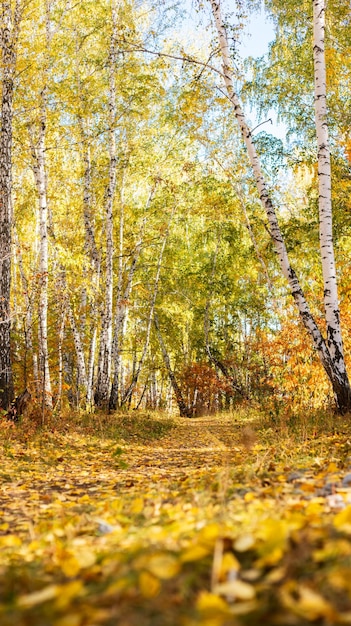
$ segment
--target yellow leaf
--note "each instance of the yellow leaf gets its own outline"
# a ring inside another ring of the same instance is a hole
[[[302,483],[299,485],[299,489],[300,489],[306,493],[314,493],[316,489],[315,485],[312,483],[304,482],[306,483]]]
[[[315,517],[319,517],[322,513],[324,511],[325,505],[325,499],[315,498],[308,504],[305,510],[305,514],[306,516]]]
[[[18,547],[22,545],[22,541],[21,540],[18,536],[14,535],[6,535],[0,538],[0,547]]]
[[[141,498],[137,498],[132,502],[131,507],[131,512],[135,514],[140,514],[144,509],[144,500]]]
[[[247,502],[252,502],[255,498],[255,494],[253,492],[249,492],[244,495],[244,501]]]
[[[96,560],[96,556],[94,552],[90,549],[86,547],[85,547],[78,550],[74,550],[74,557],[77,561],[81,569],[88,568],[95,564]]]
[[[244,601],[251,600],[256,596],[255,588],[251,585],[243,581],[239,580],[230,581],[216,585],[213,590],[215,594],[228,596],[234,599],[242,600]]]
[[[123,591],[131,586],[131,580],[128,578],[119,578],[119,579],[115,581],[107,587],[107,588],[104,593],[104,595],[109,596],[113,596]]]
[[[302,585],[298,585],[290,580],[281,590],[281,596],[283,605],[294,613],[305,619],[312,621],[322,618],[327,618],[327,620],[333,621],[333,617],[335,617],[333,607],[318,593],[308,587]]]
[[[163,553],[165,554],[157,554],[152,556],[148,559],[147,568],[153,575],[160,579],[164,580],[172,578],[178,574],[180,570],[180,563],[176,557],[170,554]]]
[[[218,538],[221,533],[221,529],[219,524],[215,523],[214,523],[206,525],[203,529],[201,529],[199,536],[199,541],[204,543],[208,541],[212,543]]]
[[[75,557],[71,555],[62,559],[61,563],[60,561],[60,566],[65,576],[70,577],[75,577],[79,572],[81,568],[79,563]]]
[[[139,574],[139,584],[140,590],[142,594],[145,598],[151,598],[157,596],[160,590],[161,586],[160,582],[157,578],[147,571],[144,571]]]
[[[19,597],[17,601],[18,606],[23,607],[32,607],[50,600],[56,597],[60,589],[58,585],[50,585],[40,590],[20,597]]]
[[[289,525],[283,520],[275,520],[271,518],[264,520],[258,534],[261,540],[263,538],[263,544],[259,546],[259,552],[261,556],[258,562],[259,566],[266,565],[275,565],[282,557],[286,545],[289,532]]]
[[[286,575],[286,569],[283,567],[277,567],[269,572],[265,578],[265,582],[271,585],[282,581],[282,580]]]
[[[335,515],[333,523],[336,529],[351,534],[351,506],[347,506],[344,510]]]
[[[240,568],[240,564],[239,562],[234,555],[230,552],[226,552],[223,556],[220,568],[220,575],[222,578],[225,577],[228,572],[232,572],[233,571],[237,572]]]
[[[200,560],[206,556],[211,552],[212,552],[210,548],[202,545],[197,544],[190,547],[180,556],[182,562],[191,562],[195,561]]]
[[[203,591],[201,592],[196,604],[198,611],[208,616],[212,615],[216,616],[219,612],[225,615],[225,616],[230,614],[230,609],[228,605],[223,598],[216,594]]]
[[[60,586],[59,594],[55,602],[56,607],[61,609],[65,609],[70,603],[72,599],[83,594],[84,588],[82,581],[76,580]]]
[[[328,467],[327,469],[327,473],[334,473],[338,471],[338,468],[335,462],[330,462]]]

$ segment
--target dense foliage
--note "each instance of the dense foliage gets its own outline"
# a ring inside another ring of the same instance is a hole
[[[274,412],[281,403],[309,406],[328,404],[329,387],[296,315],[277,264],[250,169],[229,104],[221,86],[220,65],[215,42],[198,24],[196,42],[181,33],[183,15],[177,6],[127,2],[66,3],[60,0],[22,2],[14,89],[12,198],[14,217],[11,314],[13,367],[16,391],[28,387],[38,402],[48,406],[92,406],[117,407],[173,407],[172,373],[188,412],[196,414],[224,409],[244,401],[265,402]],[[286,244],[317,321],[321,316],[323,291],[318,250],[316,160],[313,115],[313,67],[311,47],[311,12],[309,4],[271,2],[266,5],[277,31],[267,56],[241,64],[233,44],[239,87],[247,107],[253,101],[264,118],[273,106],[285,123],[290,141],[277,140],[266,125],[256,129],[253,136],[276,204]],[[327,53],[333,170],[334,226],[346,355],[349,351],[350,150],[348,89],[350,16],[343,3],[336,0],[328,5]],[[246,17],[243,5],[231,18],[234,43]]]

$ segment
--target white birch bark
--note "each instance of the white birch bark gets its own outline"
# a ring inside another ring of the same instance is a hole
[[[116,89],[115,70],[117,54],[117,5],[115,0],[111,0],[112,26],[112,31],[110,45],[108,69],[109,73],[109,183],[106,191],[105,220],[106,236],[105,307],[100,342],[97,384],[95,395],[96,404],[105,407],[108,403],[112,358],[113,299],[113,260],[114,254],[113,231],[113,208],[116,186],[116,170],[117,160],[115,130],[116,116]]]
[[[61,313],[61,321],[58,334],[58,375],[57,394],[55,408],[56,409],[60,410],[62,406],[63,378],[63,349],[62,351],[64,337],[65,323],[66,313],[64,308]]]
[[[45,157],[46,111],[46,106],[44,93],[42,93],[41,114],[39,128],[39,137],[37,145],[35,146],[32,128],[29,132],[30,136],[33,164],[33,169],[38,193],[39,207],[39,272],[40,276],[39,283],[39,337],[40,359],[40,367],[42,379],[42,384],[43,402],[46,407],[52,409],[52,393],[49,362],[48,339],[48,279],[49,273],[48,250],[48,221],[47,188]]]
[[[68,295],[66,295],[66,305],[67,315],[70,325],[73,337],[75,347],[77,363],[78,381],[78,394],[82,388],[84,395],[84,400],[86,400],[88,392],[88,379],[86,369],[85,359],[84,352],[81,339],[81,336],[76,323],[71,303],[69,299]]]
[[[339,306],[333,240],[332,213],[331,167],[327,113],[327,85],[325,51],[325,0],[313,0],[313,40],[315,100],[315,119],[318,153],[319,208],[320,243],[324,288],[324,301],[327,332],[327,343],[332,360],[341,377],[347,382],[347,376],[343,352],[343,346],[341,332]]]
[[[270,234],[274,243],[282,272],[289,284],[291,293],[297,306],[302,321],[310,337],[333,387],[339,409],[345,412],[345,401],[348,406],[350,402],[349,385],[336,369],[334,362],[327,345],[312,315],[295,272],[290,264],[284,240],[279,225],[275,209],[269,193],[252,137],[251,131],[247,124],[241,104],[234,87],[234,75],[231,63],[228,40],[226,30],[221,13],[220,0],[209,0],[214,18],[219,41],[222,59],[223,76],[229,100],[232,103],[241,134],[246,146],[250,162],[253,170],[260,199],[267,216]],[[343,397],[346,391],[346,401]]]
[[[10,341],[11,324],[10,317],[11,262],[12,213],[11,194],[12,170],[12,129],[14,82],[16,63],[16,49],[21,17],[19,0],[17,0],[13,11],[10,0],[3,0],[1,4],[2,18],[0,30],[1,60],[2,75],[1,96],[0,156],[0,309],[0,408],[7,410],[13,398],[13,383]]]
[[[36,394],[36,398],[39,398],[39,381],[38,360],[36,351],[34,350],[33,341],[33,308],[32,301],[29,295],[30,291],[28,281],[24,271],[22,254],[16,229],[14,226],[13,232],[15,244],[17,249],[19,270],[21,278],[25,305],[25,350],[32,356],[33,378]],[[25,375],[24,386],[28,388],[28,382],[27,377]]]
[[[85,230],[85,236],[86,240],[85,243],[86,251],[91,261],[95,271],[98,272],[100,265],[100,255],[97,248],[92,217],[91,177],[92,177],[91,169],[90,148],[84,135],[81,120],[81,136],[83,144],[84,181],[83,202],[83,210]]]
[[[95,323],[92,333],[90,343],[88,365],[88,376],[87,399],[87,409],[92,408],[93,402],[94,377],[95,359],[97,339],[97,326]]]
[[[39,324],[39,364],[42,381],[42,405],[51,410],[53,406],[51,379],[49,361],[48,338],[48,297],[49,275],[48,235],[49,215],[47,192],[46,147],[47,113],[47,100],[49,56],[52,37],[50,16],[51,8],[51,0],[45,0],[45,39],[46,47],[43,53],[42,77],[43,85],[39,96],[40,110],[37,142],[35,142],[33,124],[29,126],[29,135],[32,157],[32,165],[38,194],[39,208],[39,308],[38,316]]]
[[[91,264],[93,273],[92,280],[91,313],[91,332],[88,362],[86,403],[88,408],[92,407],[93,401],[94,375],[95,359],[97,340],[97,334],[98,316],[97,312],[98,306],[98,300],[101,265],[101,258],[96,243],[94,228],[92,217],[91,170],[90,149],[83,128],[83,123],[80,118],[81,135],[83,146],[84,178],[83,207],[85,230],[85,248]]]

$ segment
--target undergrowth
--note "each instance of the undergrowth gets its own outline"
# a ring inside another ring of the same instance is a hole
[[[99,411],[94,413],[73,410],[44,415],[35,407],[27,416],[21,417],[16,424],[3,418],[3,430],[5,439],[24,441],[31,439],[38,439],[57,434],[62,435],[72,433],[103,439],[110,439],[123,442],[145,443],[159,439],[171,431],[175,424],[174,419],[164,413],[153,413],[146,411],[119,412],[108,414]]]

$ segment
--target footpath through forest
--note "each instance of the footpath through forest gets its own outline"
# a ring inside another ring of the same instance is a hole
[[[341,422],[325,435],[300,423],[295,431],[233,416],[173,420],[134,415],[114,418],[96,415],[94,424],[58,425],[33,433],[28,422],[15,427],[2,423],[2,449],[0,507],[0,625],[5,626],[152,626],[219,626],[249,624],[351,624],[351,446],[349,427]]]

